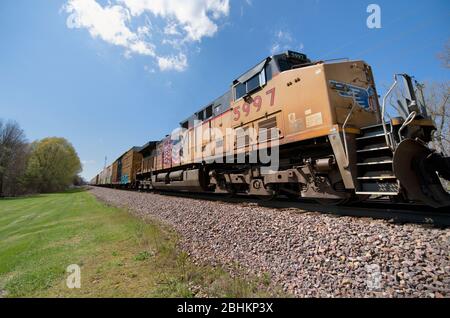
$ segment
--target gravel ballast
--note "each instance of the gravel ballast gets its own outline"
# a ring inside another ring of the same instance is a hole
[[[413,224],[401,225],[365,218],[343,217],[307,212],[296,209],[282,210],[249,205],[236,204],[144,193],[95,188],[90,192],[101,200],[112,205],[127,208],[137,216],[157,220],[174,228],[181,236],[181,246],[195,261],[205,264],[219,265],[232,269],[237,263],[249,273],[263,277],[270,276],[274,285],[281,286],[285,292],[302,297],[450,297],[450,229],[431,228]]]

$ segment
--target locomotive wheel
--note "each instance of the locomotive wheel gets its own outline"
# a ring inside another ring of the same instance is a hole
[[[290,200],[298,200],[301,198],[300,195],[300,189],[298,185],[295,185],[289,188],[283,187],[278,190]]]
[[[230,199],[236,197],[237,192],[235,188],[231,186],[227,185],[226,188],[228,192],[226,195],[226,197]]]
[[[274,186],[268,186],[269,189],[272,190],[272,195],[264,196],[256,196],[262,201],[267,202],[275,200],[279,195],[279,191],[278,187]]]

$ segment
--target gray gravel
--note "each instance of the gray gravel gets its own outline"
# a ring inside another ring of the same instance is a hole
[[[351,217],[337,217],[316,213],[309,213],[295,209],[283,210],[259,207],[255,205],[242,205],[133,192],[96,188],[91,191],[96,197],[112,205],[128,208],[139,217],[155,219],[171,226],[182,235],[182,247],[197,262],[224,266],[231,269],[237,263],[250,274],[270,276],[274,285],[282,286],[285,291],[299,297],[450,297],[450,229],[437,229],[416,225],[396,225],[386,221]]]

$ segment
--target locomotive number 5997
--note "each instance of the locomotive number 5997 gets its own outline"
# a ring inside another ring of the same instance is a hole
[[[262,97],[260,95],[253,97],[250,105],[246,100],[242,106],[238,106],[233,109],[234,117],[234,121],[239,121],[241,117],[241,113],[244,113],[245,117],[248,117],[251,113],[253,108],[255,112],[259,112],[261,110],[263,102]],[[266,92],[266,95],[270,95],[270,107],[274,106],[275,102],[275,96],[276,90],[277,89],[273,88]]]

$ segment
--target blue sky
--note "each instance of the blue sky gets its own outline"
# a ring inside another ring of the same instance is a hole
[[[436,57],[450,37],[450,4],[449,0],[407,1],[349,0],[345,1],[307,0],[278,1],[260,0],[149,0],[96,0],[49,1],[1,0],[0,8],[0,118],[17,120],[31,141],[49,136],[64,136],[75,146],[84,165],[83,177],[90,178],[103,167],[105,155],[109,163],[132,146],[159,139],[169,132],[183,119],[226,91],[232,80],[275,50],[291,49],[304,52],[312,59],[328,59],[346,57],[365,60],[372,65],[379,88],[389,84],[394,72],[408,72],[425,81],[438,81],[449,80],[449,75]],[[375,3],[381,7],[382,29],[370,29],[366,27],[367,5]]]

